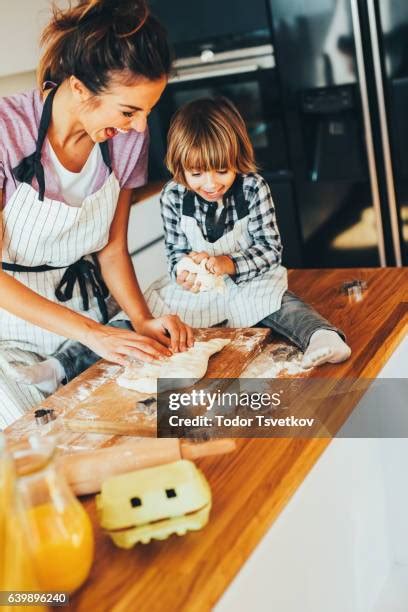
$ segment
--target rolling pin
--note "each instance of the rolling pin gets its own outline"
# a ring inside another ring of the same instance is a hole
[[[194,460],[199,457],[228,453],[234,450],[236,445],[233,439],[220,439],[193,443],[183,440],[168,438],[159,439],[155,438],[139,438],[128,442],[105,448],[97,449],[91,451],[60,455],[58,461],[68,482],[76,495],[84,495],[99,492],[103,481],[111,476],[175,461],[182,458]]]

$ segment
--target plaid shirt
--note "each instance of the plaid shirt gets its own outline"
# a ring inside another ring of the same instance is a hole
[[[274,205],[268,184],[259,174],[252,174],[243,175],[243,183],[244,195],[249,207],[248,231],[254,243],[245,250],[241,250],[228,254],[235,263],[236,273],[232,278],[236,284],[248,281],[267,271],[271,266],[275,266],[281,263],[282,246],[276,220]],[[185,187],[171,180],[164,188],[161,194],[161,212],[164,226],[166,254],[168,261],[170,275],[175,278],[175,266],[181,258],[193,250],[180,226],[183,200],[186,191]],[[233,195],[225,194],[223,203],[226,208],[226,216],[224,234],[233,230],[234,226],[238,219]],[[196,207],[194,216],[205,239],[209,239],[206,233],[206,216],[212,204],[196,197]]]

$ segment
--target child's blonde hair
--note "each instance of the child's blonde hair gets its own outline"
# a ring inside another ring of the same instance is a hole
[[[244,174],[256,171],[253,148],[243,119],[234,105],[224,97],[198,99],[184,105],[177,111],[172,119],[168,135],[168,148],[165,162],[175,181],[187,187],[185,178],[184,170],[193,170],[205,171],[221,169],[230,169],[238,173]]]

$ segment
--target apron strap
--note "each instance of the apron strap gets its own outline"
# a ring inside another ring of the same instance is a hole
[[[194,192],[190,191],[187,191],[184,196],[182,206],[182,215],[192,217],[194,218],[195,214],[195,196]]]
[[[41,153],[43,145],[51,119],[52,113],[52,103],[58,87],[54,87],[45,100],[41,117],[36,145],[36,149],[34,153],[24,158],[12,171],[14,176],[19,182],[31,184],[33,178],[36,177],[39,187],[39,200],[44,201],[45,187],[44,169],[41,160]]]
[[[108,141],[104,141],[100,143],[99,144],[103,160],[108,169],[109,169],[110,173],[112,172],[111,160],[110,155]]]
[[[14,263],[5,262],[1,262],[1,268],[7,271],[18,272],[44,272],[56,269],[63,269],[67,266],[56,267],[47,265],[46,264],[32,267],[22,265]]]
[[[31,185],[34,176],[39,184],[39,201],[44,201],[45,189],[45,183],[44,168],[41,161],[41,155],[43,146],[49,126],[51,122],[53,101],[58,88],[56,85],[48,95],[44,103],[38,131],[38,135],[36,145],[36,149],[34,153],[24,158],[20,162],[12,171],[16,180],[22,183],[27,183]],[[101,151],[103,160],[108,169],[112,172],[108,142],[106,141],[99,144]]]
[[[237,176],[232,187],[232,191],[235,203],[238,220],[245,218],[249,213],[249,207],[248,203],[245,198],[244,194],[243,183],[243,179],[242,175],[237,175]]]

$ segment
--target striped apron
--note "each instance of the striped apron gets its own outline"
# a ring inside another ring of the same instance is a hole
[[[107,312],[105,301],[107,294],[94,253],[100,250],[108,243],[110,227],[116,210],[120,187],[113,171],[100,190],[85,198],[80,207],[70,206],[63,202],[44,197],[44,178],[38,170],[34,172],[39,184],[39,193],[30,185],[32,177],[21,183],[6,205],[3,214],[3,240],[2,263],[3,270],[40,295],[56,303],[63,302],[66,307],[99,322],[107,322]],[[7,376],[7,363],[13,362],[29,365],[39,362],[56,352],[66,338],[41,328],[0,309],[0,427],[6,426],[46,396],[35,387],[16,383]],[[51,93],[46,100],[40,125],[37,152],[41,150],[48,124],[43,119]],[[105,163],[110,166],[108,150],[106,146],[102,152]],[[51,111],[52,99],[48,106],[48,119]]]
[[[145,293],[145,298],[152,313],[156,317],[171,313],[176,314],[185,322],[194,327],[208,327],[216,325],[227,319],[227,327],[247,327],[255,325],[280,308],[282,297],[287,288],[287,271],[282,265],[276,264],[264,273],[249,281],[237,284],[228,276],[225,277],[226,289],[224,293],[213,291],[193,293],[184,289],[166,275],[153,283]],[[183,201],[181,221],[181,229],[186,236],[192,251],[206,251],[210,256],[226,255],[245,250],[254,244],[248,229],[249,211],[243,194],[235,200],[238,219],[232,230],[224,234],[213,243],[206,240],[194,216],[195,200],[193,194],[188,193]]]

